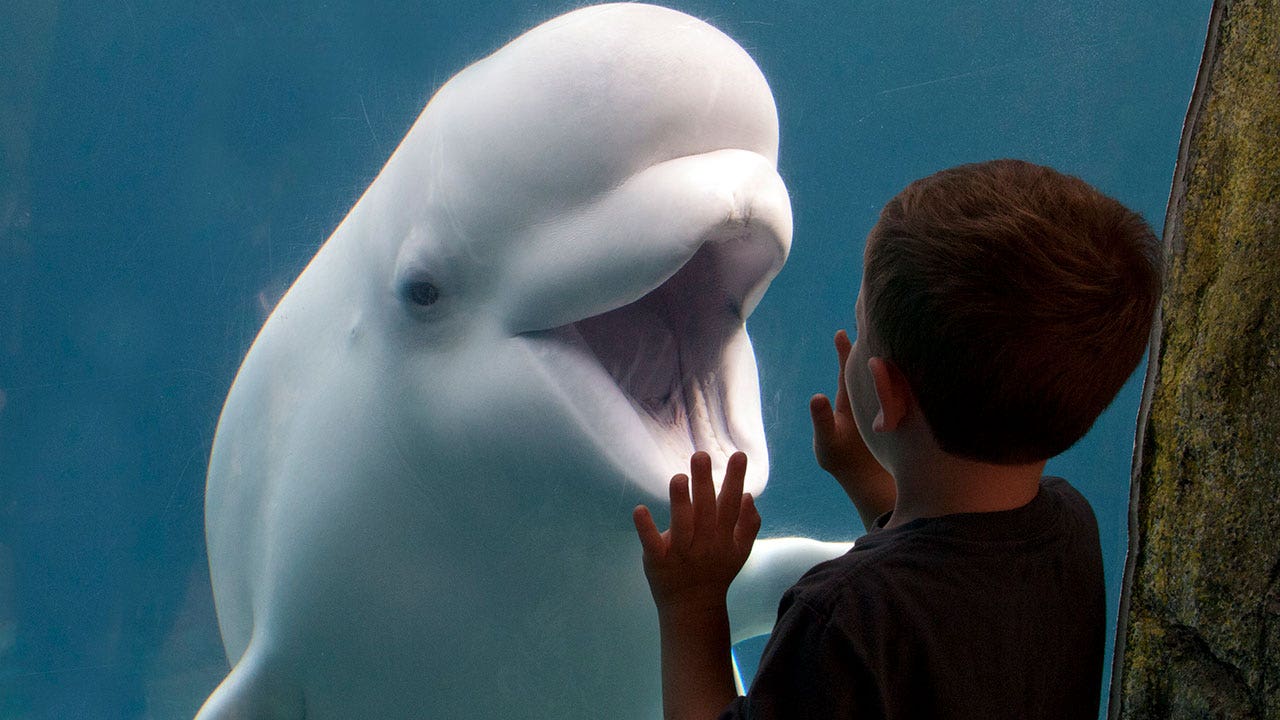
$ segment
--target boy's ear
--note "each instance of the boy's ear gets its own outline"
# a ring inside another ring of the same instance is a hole
[[[879,411],[873,422],[873,430],[879,432],[893,431],[899,428],[907,417],[914,402],[914,398],[905,374],[891,362],[881,357],[871,357],[868,361],[879,403]]]

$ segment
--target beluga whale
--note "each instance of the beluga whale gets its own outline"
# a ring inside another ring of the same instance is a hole
[[[776,169],[779,124],[771,92],[758,67],[738,44],[705,22],[666,8],[630,3],[584,7],[541,24],[455,75],[435,93],[386,164],[270,314],[244,360],[222,409],[209,461],[205,505],[207,546],[217,617],[231,671],[201,707],[197,719],[656,718],[661,709],[658,631],[630,513],[639,502],[661,510],[671,475],[686,469],[692,451],[707,450],[720,477],[729,455],[741,449],[751,458],[745,489],[758,494],[766,485],[768,464],[755,359],[744,323],[787,257],[793,228],[788,193]],[[780,592],[812,564],[846,551],[848,544],[779,537],[760,541],[730,593],[735,639],[769,632]]]

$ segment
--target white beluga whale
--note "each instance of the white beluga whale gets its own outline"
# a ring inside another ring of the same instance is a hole
[[[206,534],[217,615],[231,671],[202,707],[198,719],[653,718],[661,708],[658,632],[629,512],[642,501],[659,511],[671,474],[685,470],[694,449],[710,452],[719,478],[729,454],[741,449],[750,456],[747,491],[763,490],[768,466],[754,354],[743,323],[786,258],[792,236],[789,198],[776,168],[777,115],[766,80],[744,50],[713,26],[671,10],[638,3],[585,7],[542,24],[456,75],[438,90],[378,176],[274,309],[242,364],[222,411],[210,459],[206,497]],[[760,541],[729,597],[736,639],[769,631],[780,592],[813,563],[842,553],[849,545],[794,538]]]

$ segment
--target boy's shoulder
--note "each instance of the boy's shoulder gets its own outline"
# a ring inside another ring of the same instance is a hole
[[[1086,500],[1064,481],[1046,478],[1033,502],[1017,510],[926,518],[886,530],[871,530],[845,556],[817,565],[782,597],[778,620],[748,697],[741,702],[753,717],[826,717],[856,714],[860,717],[1096,717],[1105,635],[1105,602],[1096,522]]]
[[[1049,559],[1057,563],[1064,560],[1084,578],[1101,571],[1101,553],[1096,518],[1085,496],[1061,477],[1044,477],[1036,497],[1028,504],[1012,510],[982,513],[966,513],[916,520],[892,529],[883,529],[890,515],[882,516],[846,555],[814,566],[788,592],[784,602],[801,603],[821,614],[839,614],[856,605],[864,613],[896,612],[891,606],[906,597],[937,592],[947,595],[969,587],[980,593],[985,588],[1025,582],[1027,576],[1018,574],[1018,570],[1033,570]]]

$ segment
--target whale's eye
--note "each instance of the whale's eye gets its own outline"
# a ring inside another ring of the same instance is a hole
[[[435,284],[425,280],[415,280],[406,284],[404,291],[405,297],[415,304],[424,307],[434,304],[439,298],[439,291]]]

